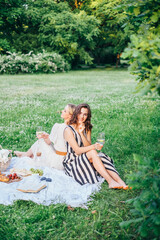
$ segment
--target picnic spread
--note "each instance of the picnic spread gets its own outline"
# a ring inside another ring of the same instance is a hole
[[[99,177],[99,182],[95,184],[89,184],[81,185],[75,181],[72,177],[67,176],[63,170],[59,170],[49,167],[37,167],[33,159],[28,157],[13,157],[8,161],[10,161],[6,168],[1,168],[2,158],[0,158],[0,204],[8,205],[13,204],[15,200],[24,200],[28,201],[30,200],[38,204],[48,205],[60,203],[69,205],[72,207],[82,207],[87,208],[87,205],[92,199],[93,194],[99,191],[104,180],[102,177]],[[5,156],[5,164],[7,162]]]

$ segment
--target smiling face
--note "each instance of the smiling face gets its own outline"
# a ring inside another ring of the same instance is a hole
[[[72,125],[76,128],[77,126],[79,129],[79,125],[81,125],[85,126],[86,131],[90,131],[92,129],[91,118],[91,110],[89,105],[85,103],[83,103],[78,105],[77,105],[72,116],[70,121],[69,124]]]
[[[78,113],[78,119],[77,117],[78,121],[79,125],[80,123],[84,123],[87,119],[88,115],[88,109],[87,108],[83,108],[82,106],[80,113],[79,115]]]

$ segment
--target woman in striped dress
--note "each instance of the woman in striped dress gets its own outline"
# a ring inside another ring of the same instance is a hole
[[[71,119],[70,124],[65,130],[64,133],[64,137],[66,141],[67,145],[67,154],[65,158],[63,163],[66,174],[72,177],[79,183],[82,185],[88,183],[94,183],[98,182],[98,175],[102,176],[108,183],[110,188],[125,188],[127,187],[123,180],[119,176],[119,175],[114,166],[111,158],[103,153],[97,154],[97,150],[101,150],[103,146],[99,143],[91,144],[91,131],[92,127],[91,122],[91,112],[90,108],[88,104],[81,104],[76,107]]]

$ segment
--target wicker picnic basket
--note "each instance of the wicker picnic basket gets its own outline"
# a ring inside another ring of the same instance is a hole
[[[11,162],[12,156],[11,152],[9,152],[8,157],[5,158],[5,162],[3,158],[0,159],[1,160],[0,163],[0,170],[1,172],[6,171],[6,170],[9,166]]]
[[[6,163],[0,162],[0,171],[2,172],[7,171],[5,170],[9,167],[11,160],[11,156],[8,161]]]

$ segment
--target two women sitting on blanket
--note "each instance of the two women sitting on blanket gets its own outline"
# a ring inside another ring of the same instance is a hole
[[[47,166],[53,167],[59,169],[64,169],[65,173],[73,178],[82,185],[88,183],[98,183],[98,176],[102,176],[108,183],[110,188],[122,188],[126,189],[126,185],[124,181],[120,178],[118,173],[115,168],[113,162],[111,158],[103,153],[97,153],[97,150],[101,150],[103,146],[99,143],[91,144],[91,131],[92,127],[91,122],[91,112],[90,108],[88,104],[81,104],[76,107],[72,104],[68,104],[62,112],[61,116],[64,120],[64,124],[58,124],[56,123],[53,127],[50,135],[45,133],[41,137],[27,152],[21,152],[15,151],[15,154],[20,157],[25,156],[31,157],[33,156],[35,157],[37,149],[40,148],[41,153],[41,164]]]

